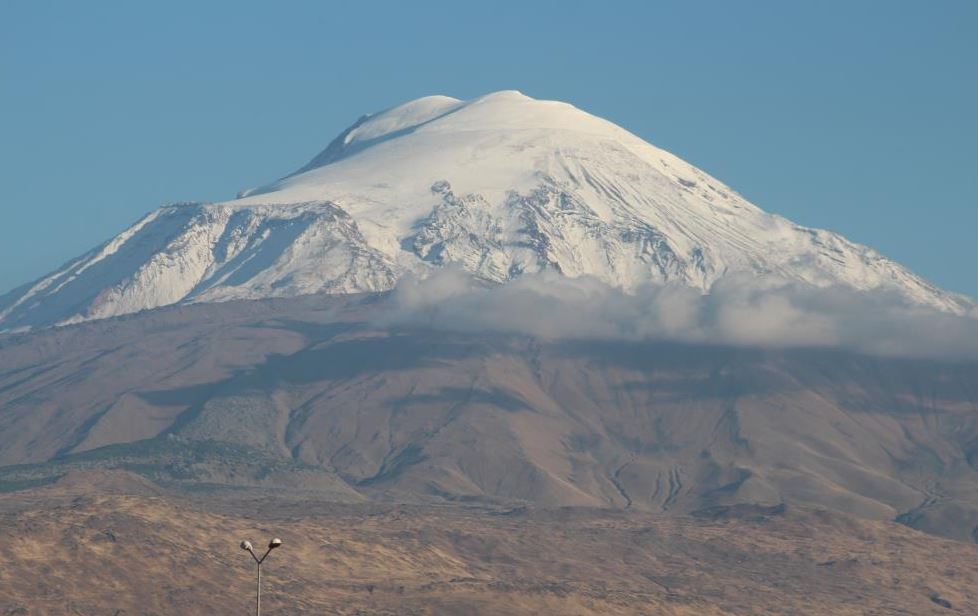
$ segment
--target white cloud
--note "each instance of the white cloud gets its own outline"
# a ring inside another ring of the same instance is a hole
[[[569,278],[551,273],[528,275],[503,285],[486,286],[460,271],[438,270],[426,279],[406,278],[395,288],[380,319],[386,325],[415,325],[455,331],[495,331],[526,334],[547,339],[603,339],[654,340],[776,348],[799,347],[837,347],[875,355],[959,359],[978,358],[978,319],[956,316],[912,305],[892,292],[863,293],[840,287],[816,288],[805,284],[768,278],[727,277],[704,294],[687,287],[648,285],[628,294],[591,278]]]

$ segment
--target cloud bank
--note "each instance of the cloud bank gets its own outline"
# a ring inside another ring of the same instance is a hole
[[[864,293],[841,287],[816,288],[806,284],[769,278],[729,277],[718,282],[705,294],[685,286],[647,285],[629,294],[591,278],[569,278],[553,273],[527,275],[503,285],[488,286],[457,270],[436,270],[428,278],[404,278],[390,296],[379,324],[420,326],[460,332],[493,331],[531,335],[543,339],[604,339],[638,341],[667,341],[769,348],[842,348],[872,355],[945,359],[978,359],[978,318],[957,316],[910,304],[894,292]]]

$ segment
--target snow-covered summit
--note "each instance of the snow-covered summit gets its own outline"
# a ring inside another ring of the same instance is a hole
[[[870,249],[827,231],[804,228],[761,210],[706,173],[609,122],[564,103],[536,100],[514,91],[502,91],[465,102],[445,96],[425,97],[358,120],[301,169],[277,182],[242,193],[239,199],[222,203],[173,205],[155,210],[120,235],[42,279],[0,297],[0,330],[61,324],[118,315],[179,302],[387,290],[404,274],[447,265],[459,266],[487,280],[502,282],[525,273],[551,269],[569,276],[590,275],[627,290],[649,282],[685,284],[704,291],[727,274],[771,275],[823,286],[838,284],[865,291],[884,289],[898,293],[910,302],[956,313],[971,311],[972,301],[937,288]]]

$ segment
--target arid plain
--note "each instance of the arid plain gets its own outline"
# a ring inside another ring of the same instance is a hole
[[[237,546],[242,537],[258,542],[280,535],[285,545],[271,555],[264,568],[263,614],[462,615],[566,614],[570,615],[925,614],[976,613],[978,605],[972,590],[978,585],[978,550],[973,545],[931,536],[895,523],[860,520],[834,513],[807,509],[748,506],[721,507],[685,516],[575,508],[519,508],[362,504],[342,505],[236,491],[177,497],[130,473],[96,471],[71,473],[56,484],[5,496],[0,503],[0,532],[5,562],[0,571],[0,613],[14,615],[97,614],[122,615],[209,614],[216,616],[246,613],[253,601],[254,564]]]

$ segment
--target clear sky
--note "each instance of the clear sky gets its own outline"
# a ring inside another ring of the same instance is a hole
[[[499,89],[518,89],[533,97],[564,100],[615,122],[720,178],[758,205],[805,225],[829,228],[875,248],[946,288],[978,296],[978,0],[930,0],[591,2],[405,2],[60,2],[5,0],[0,11],[0,293],[45,273],[109,238],[161,203],[182,200],[221,200],[299,168],[361,114],[433,93],[469,98]]]

